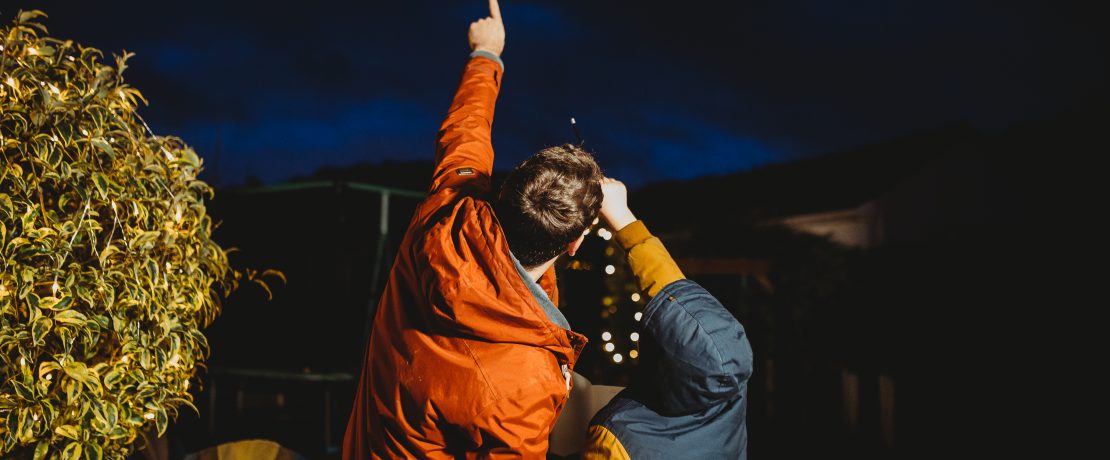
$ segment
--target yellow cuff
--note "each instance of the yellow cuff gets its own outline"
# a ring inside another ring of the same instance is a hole
[[[621,245],[622,248],[628,251],[634,246],[643,242],[653,237],[642,220],[636,220],[617,232],[616,235],[617,242]]]

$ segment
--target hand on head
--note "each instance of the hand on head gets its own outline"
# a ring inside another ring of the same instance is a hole
[[[472,51],[485,51],[500,56],[504,48],[505,40],[505,30],[497,0],[489,0],[490,16],[471,23],[468,36],[470,45]]]
[[[601,216],[614,231],[619,231],[629,224],[637,220],[629,208],[627,201],[627,190],[625,185],[618,180],[607,177],[601,181],[603,197],[603,200],[600,211]]]

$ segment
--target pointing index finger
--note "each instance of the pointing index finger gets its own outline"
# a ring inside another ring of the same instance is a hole
[[[494,19],[500,21],[501,19],[501,14],[499,6],[498,0],[489,0],[490,16]]]

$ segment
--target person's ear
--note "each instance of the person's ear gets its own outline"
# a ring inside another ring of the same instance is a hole
[[[573,257],[584,241],[585,233],[578,238],[574,241],[568,244],[567,249],[567,254]]]

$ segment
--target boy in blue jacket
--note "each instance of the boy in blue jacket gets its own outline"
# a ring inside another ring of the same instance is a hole
[[[696,283],[685,278],[658,238],[652,236],[643,223],[636,219],[627,205],[627,190],[621,182],[606,178],[602,186],[604,198],[600,214],[615,231],[617,241],[627,252],[629,263],[642,288],[651,298],[643,312],[639,372],[634,384],[623,391],[598,412],[591,421],[583,458],[590,460],[607,459],[747,459],[746,409],[747,405],[747,384],[752,372],[752,352],[743,327],[714,297]]]

